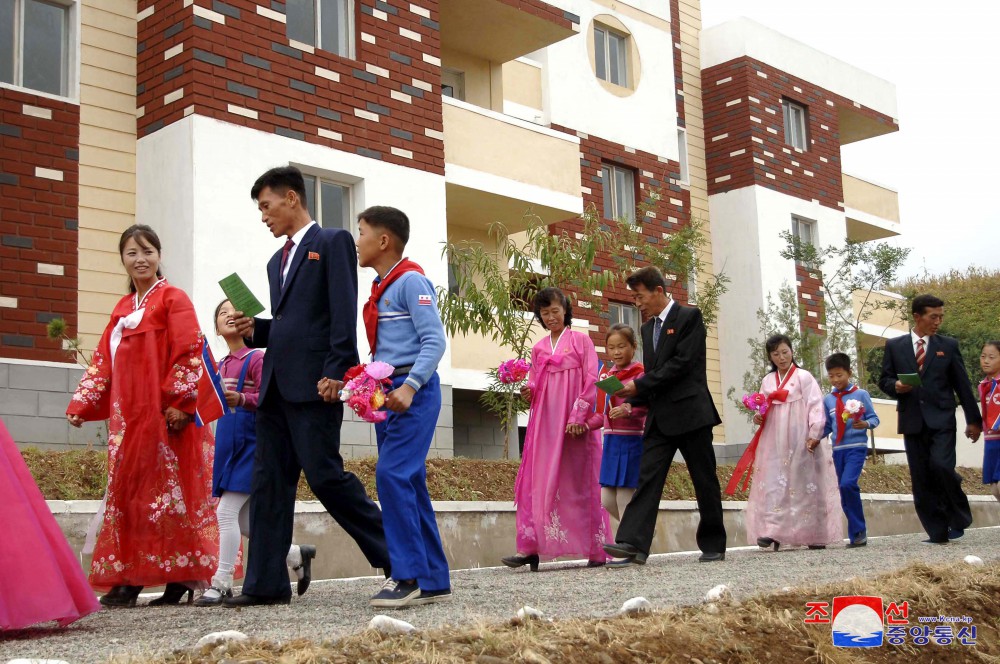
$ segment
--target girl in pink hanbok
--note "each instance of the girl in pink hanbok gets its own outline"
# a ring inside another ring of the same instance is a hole
[[[517,555],[502,558],[502,562],[509,567],[528,565],[536,572],[540,560],[566,556],[587,557],[589,566],[603,565],[608,558],[601,547],[610,529],[608,516],[601,504],[599,477],[601,458],[600,432],[587,425],[595,410],[599,362],[594,345],[587,334],[571,330],[572,308],[566,296],[557,288],[545,288],[537,294],[534,304],[535,317],[550,333],[533,346],[529,379],[521,394],[531,403],[522,459],[515,486]]]
[[[84,575],[81,565],[65,538],[4,424],[0,420],[0,522],[8,536],[0,538],[0,631],[18,629],[39,623],[54,621],[63,626],[99,610],[100,606]]]
[[[843,538],[842,514],[840,509],[838,484],[831,447],[819,444],[826,418],[821,389],[814,376],[794,363],[791,340],[785,335],[773,335],[764,344],[773,369],[763,380],[760,392],[766,396],[769,406],[764,416],[755,415],[754,422],[760,426],[746,515],[747,539],[763,548],[772,547],[777,551],[782,544],[820,549]]]

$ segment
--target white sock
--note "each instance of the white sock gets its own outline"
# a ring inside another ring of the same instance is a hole
[[[302,578],[304,574],[304,570],[301,569],[302,561],[301,550],[299,546],[295,544],[292,544],[286,557],[286,565],[291,568],[300,568],[295,570],[298,578]]]

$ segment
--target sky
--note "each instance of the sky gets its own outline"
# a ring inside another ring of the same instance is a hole
[[[842,147],[842,170],[898,191],[902,235],[890,242],[913,249],[900,274],[902,278],[975,266],[1000,269],[1000,205],[990,203],[992,193],[1000,192],[1000,132],[996,125],[1000,103],[1000,34],[1000,3],[989,0],[934,2],[927,0],[841,0],[821,3],[798,0],[701,0],[704,29],[742,16],[759,22],[896,85],[900,131]]]

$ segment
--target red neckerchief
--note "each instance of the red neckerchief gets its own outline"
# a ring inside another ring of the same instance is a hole
[[[385,290],[396,280],[408,272],[417,272],[424,274],[422,268],[414,262],[404,258],[392,268],[385,278],[373,280],[370,297],[363,307],[363,318],[372,357],[374,356],[377,338],[378,314],[378,302]]]
[[[752,472],[752,465],[754,461],[757,447],[771,409],[769,408],[762,417],[762,422],[751,442],[738,462],[725,491],[727,495],[732,495],[735,491],[741,478],[746,474],[742,487],[743,492],[747,490]],[[797,366],[793,363],[785,377],[779,382],[778,372],[775,371],[777,388],[767,396],[768,403],[772,407],[774,402],[784,402],[790,394],[785,387],[791,377],[797,371]]]
[[[617,365],[614,365],[609,369],[602,371],[599,376],[600,381],[612,375],[616,375],[623,384],[635,379],[644,372],[644,368],[642,364],[638,362],[634,362],[623,369],[618,369]],[[609,400],[611,395],[607,395],[603,390],[598,389],[597,400],[597,407],[596,412],[603,413],[610,409],[610,404]]]
[[[980,392],[982,412],[982,416],[984,424],[984,431],[990,433],[995,433],[1000,423],[1000,414],[992,424],[989,421],[989,407],[992,402],[992,398],[998,386],[998,378],[994,378],[986,377],[980,384]]]
[[[843,397],[852,393],[858,389],[856,385],[852,385],[850,389],[845,390],[841,392],[835,392],[834,395],[837,400],[835,415],[837,423],[837,443],[842,442],[846,431],[846,423],[843,417],[844,407]]]

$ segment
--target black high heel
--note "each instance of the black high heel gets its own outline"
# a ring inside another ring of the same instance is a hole
[[[188,605],[193,602],[194,590],[183,584],[179,583],[167,583],[164,592],[160,597],[150,601],[148,606],[156,606],[175,605],[179,603],[186,593],[188,597],[187,600]]]
[[[500,560],[505,565],[512,568],[518,568],[525,565],[529,565],[532,572],[537,572],[539,564],[539,556],[535,554],[525,556],[517,555],[505,557]]]
[[[98,600],[103,605],[110,608],[130,608],[135,607],[138,596],[144,586],[132,586],[124,585],[122,586],[115,586],[107,593]]]

